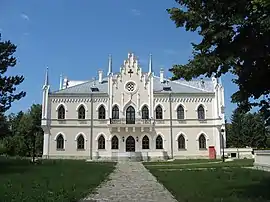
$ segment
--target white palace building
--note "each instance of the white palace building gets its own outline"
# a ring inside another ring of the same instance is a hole
[[[152,64],[152,56],[150,55],[148,71],[144,72],[140,66],[134,54],[130,53],[118,73],[112,73],[112,59],[110,55],[106,76],[103,75],[103,71],[98,71],[98,80],[78,81],[70,80],[66,77],[60,81],[60,89],[52,92],[48,81],[48,69],[43,90],[42,113],[42,126],[44,133],[43,158],[75,158],[97,160],[122,160],[126,159],[147,160],[178,158],[221,158],[223,146],[225,146],[224,89],[219,79],[198,80],[186,81],[182,80],[170,81],[164,78],[164,70],[160,70],[159,76],[154,75]]]

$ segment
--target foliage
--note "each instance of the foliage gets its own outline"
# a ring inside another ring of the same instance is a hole
[[[227,127],[227,146],[232,147],[245,147],[247,146],[255,148],[265,148],[267,145],[267,133],[263,118],[261,114],[259,113],[245,113],[238,109],[236,109],[233,113],[231,121],[232,121],[230,127]]]
[[[23,82],[24,78],[23,76],[11,76],[3,75],[7,72],[8,68],[13,67],[16,65],[16,59],[13,55],[15,52],[17,47],[9,41],[1,41],[1,33],[0,35],[0,113],[4,113],[6,111],[11,107],[11,103],[24,97],[26,93],[22,91],[17,93],[16,94],[17,87],[15,86],[17,86]]]
[[[173,79],[185,78],[187,80],[203,75],[209,77],[213,75],[217,77],[230,72],[237,77],[232,81],[239,86],[239,90],[233,94],[232,101],[238,104],[243,110],[248,111],[254,106],[259,106],[264,115],[264,119],[270,124],[270,99],[268,96],[270,92],[270,83],[268,82],[270,73],[270,11],[270,4],[268,0],[240,0],[236,1],[220,0],[216,1],[212,0],[175,0],[180,4],[179,8],[166,9],[170,15],[171,20],[175,22],[176,27],[184,27],[186,31],[197,31],[202,38],[201,42],[197,44],[193,43],[193,58],[189,60],[187,64],[183,65],[175,65],[170,70],[173,74]]]
[[[33,104],[29,110],[25,113],[21,111],[16,114],[12,113],[6,118],[7,122],[6,125],[8,125],[9,130],[8,134],[3,138],[2,143],[4,145],[6,154],[12,156],[17,156],[15,155],[24,156],[31,156],[33,157],[42,155],[43,143],[43,132],[41,126],[41,105],[37,104]]]
[[[77,160],[44,160],[40,164],[33,166],[28,160],[12,159],[0,159],[0,179],[1,183],[0,190],[0,195],[1,201],[12,201],[43,202],[66,201],[78,201],[84,197],[101,183],[113,171],[115,163],[85,163],[85,161]]]

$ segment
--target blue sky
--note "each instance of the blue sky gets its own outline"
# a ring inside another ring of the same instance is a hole
[[[49,79],[53,89],[57,89],[59,85],[59,75],[63,74],[72,80],[87,80],[97,76],[98,68],[107,71],[108,54],[113,54],[113,70],[118,71],[128,53],[133,52],[138,56],[142,67],[146,70],[149,54],[153,53],[153,62],[155,74],[158,74],[161,67],[167,71],[166,76],[171,76],[167,70],[174,64],[185,64],[192,55],[191,42],[198,42],[200,39],[197,33],[186,32],[183,28],[176,28],[166,11],[166,9],[177,5],[174,0],[160,1],[149,0],[145,1],[141,0],[136,1],[124,0],[113,1],[109,0],[97,1],[76,1],[72,0],[40,1],[33,0],[21,1],[2,0],[0,8],[0,30],[3,40],[9,39],[18,46],[16,56],[18,61],[16,67],[9,70],[8,74],[21,74],[25,75],[25,80],[19,87],[27,92],[26,97],[12,105],[10,112],[26,111],[33,103],[41,103],[42,97],[42,88],[46,67],[49,66]],[[225,87],[226,117],[230,117],[235,105],[231,103],[230,96],[238,89],[231,81],[232,75],[222,76],[222,82]]]

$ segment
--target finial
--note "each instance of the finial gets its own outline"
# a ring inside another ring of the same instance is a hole
[[[109,54],[109,58],[108,71],[107,76],[111,75],[112,73],[112,56],[113,55]]]
[[[60,74],[60,81],[59,86],[59,90],[62,90],[63,86],[63,76],[64,75]]]
[[[50,85],[49,84],[48,71],[48,67],[46,67],[45,81],[44,84],[46,86]]]
[[[152,54],[150,54],[149,63],[149,74],[152,73]]]

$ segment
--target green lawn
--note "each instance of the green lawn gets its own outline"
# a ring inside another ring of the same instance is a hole
[[[253,159],[240,159],[242,160],[238,160],[227,162],[223,162],[220,160],[177,160],[172,163],[173,162],[165,162],[167,163],[161,162],[155,163],[153,162],[149,163],[145,163],[143,164],[149,167],[154,167],[158,169],[174,169],[193,168],[211,168],[228,167],[232,168],[233,167],[237,168],[242,167],[252,167],[253,165]]]
[[[153,164],[149,165],[145,165],[150,171],[176,198],[178,201],[185,202],[259,202],[265,202],[270,201],[270,173],[266,172],[243,168],[240,167],[252,165],[252,161],[248,160],[239,160],[232,162],[207,164],[189,165],[183,165],[187,163],[179,163],[179,165],[175,167],[168,163],[167,167],[163,164],[157,163],[158,167]],[[211,168],[209,167],[216,168],[213,170],[209,169],[203,170],[185,170],[185,168],[199,168],[197,167]],[[222,169],[222,165],[226,165],[226,169]],[[165,170],[168,169],[173,169],[178,168],[175,170]]]
[[[44,160],[41,164],[35,165],[31,164],[29,160],[8,159],[0,158],[0,201],[31,202],[43,202],[41,201],[52,202],[57,201],[74,202],[84,197],[100,184],[113,170],[115,166],[115,163],[86,163],[85,161],[75,160]]]

